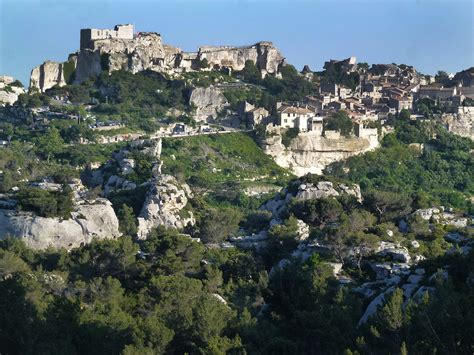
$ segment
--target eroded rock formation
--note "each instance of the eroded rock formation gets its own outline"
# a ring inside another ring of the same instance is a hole
[[[182,212],[188,202],[188,198],[191,197],[191,190],[187,184],[180,184],[172,175],[157,175],[151,182],[149,190],[144,204],[138,218],[138,238],[146,238],[150,231],[158,226],[162,225],[169,228],[183,229],[188,223],[192,224],[196,223],[190,211],[186,214]]]
[[[311,173],[320,175],[325,167],[334,162],[346,159],[351,156],[371,150],[379,146],[377,137],[357,137],[330,139],[317,135],[309,133],[305,134],[300,134],[291,143],[287,149],[282,143],[282,137],[279,135],[269,136],[262,144],[263,149],[265,153],[273,157],[278,165],[291,170],[296,176],[302,176]]]
[[[442,115],[441,120],[447,127],[448,130],[453,133],[474,140],[474,107],[459,107],[457,112],[454,114],[446,114]]]
[[[0,107],[7,104],[11,105],[17,101],[19,95],[25,92],[24,87],[16,85],[16,82],[14,78],[9,76],[0,76]]]
[[[30,88],[37,88],[41,93],[56,85],[63,86],[67,84],[64,78],[64,63],[53,62],[51,61],[47,61],[42,64],[34,68],[31,73],[30,80]]]

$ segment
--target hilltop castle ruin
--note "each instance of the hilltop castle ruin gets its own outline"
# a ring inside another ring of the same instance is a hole
[[[120,39],[132,40],[134,37],[134,26],[130,24],[126,24],[124,25],[116,25],[113,30],[109,29],[81,29],[80,36],[80,49],[92,49],[92,45],[95,40],[102,40],[115,38]]]
[[[92,76],[100,74],[104,70],[111,72],[118,70],[126,70],[134,73],[145,70],[150,70],[175,75],[183,72],[196,71],[217,70],[238,71],[243,69],[247,60],[254,62],[263,77],[269,74],[275,75],[279,73],[280,67],[285,64],[285,59],[271,42],[259,42],[253,45],[240,47],[230,46],[205,46],[198,48],[198,52],[183,52],[180,48],[164,44],[161,35],[155,32],[135,32],[133,24],[117,25],[112,29],[81,29],[80,50],[70,55],[65,63],[49,62],[45,63],[33,69],[30,78],[30,89],[36,89],[42,92],[56,85],[62,86],[73,81],[79,83]]]

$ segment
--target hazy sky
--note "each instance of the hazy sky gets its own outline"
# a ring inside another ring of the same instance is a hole
[[[81,28],[111,28],[116,24],[133,22],[137,31],[155,31],[161,33],[165,43],[175,45],[187,51],[195,51],[198,46],[223,44],[232,45],[252,44],[261,40],[273,41],[290,63],[301,69],[304,64],[309,64],[313,70],[320,70],[325,60],[332,58],[341,59],[354,55],[361,61],[372,63],[403,63],[413,65],[423,73],[433,73],[441,69],[454,72],[474,65],[474,0],[344,0],[308,1],[296,0],[276,1],[213,0],[138,1],[108,0],[0,0],[0,75],[12,75],[27,84],[31,69],[46,60],[62,61],[79,48],[79,33]]]

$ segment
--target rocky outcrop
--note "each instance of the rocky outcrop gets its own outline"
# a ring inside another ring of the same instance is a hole
[[[449,225],[458,228],[463,228],[467,226],[472,223],[471,218],[459,215],[453,212],[454,211],[445,210],[443,206],[438,207],[440,208],[435,207],[424,209],[419,209],[412,213],[413,216],[417,216],[427,221],[433,221],[440,224],[445,225]]]
[[[356,184],[349,185],[343,184],[334,184],[329,181],[321,181],[315,184],[302,182],[299,180],[294,183],[298,185],[294,194],[290,193],[287,189],[282,190],[282,192],[275,195],[275,197],[269,200],[259,208],[261,210],[265,210],[271,212],[274,219],[278,220],[282,214],[286,211],[287,206],[292,199],[303,200],[337,197],[343,194],[353,196],[358,202],[362,202],[362,198],[360,186]]]
[[[336,187],[332,182],[326,181],[321,181],[316,184],[304,183],[299,185],[296,198],[300,200],[317,199],[335,197],[339,196],[343,193],[350,195],[356,198],[358,202],[362,202],[362,197],[360,187],[359,185],[355,185],[350,186],[343,184],[338,184]]]
[[[172,175],[158,175],[151,181],[151,185],[146,197],[146,199],[138,218],[138,238],[145,239],[151,230],[161,225],[170,228],[183,229],[186,225],[195,223],[192,213],[188,210],[188,215],[184,216],[183,210],[186,206],[191,193],[189,186],[186,184],[180,184]]]
[[[400,261],[404,263],[410,263],[411,257],[407,248],[395,243],[381,241],[379,246],[377,250],[378,255],[385,256],[390,256],[393,260]]]
[[[440,120],[446,127],[449,131],[460,136],[469,138],[474,140],[474,107],[464,107],[460,106],[455,114],[445,114],[441,116]]]
[[[366,138],[356,137],[331,139],[312,133],[300,133],[291,143],[287,149],[283,144],[281,135],[270,136],[262,142],[262,147],[265,153],[273,157],[276,163],[282,167],[289,169],[297,176],[302,176],[309,173],[316,174],[322,174],[323,169],[334,162],[346,159],[350,157],[376,148],[379,144],[376,136]]]
[[[107,199],[98,199],[94,201],[83,201],[78,203],[71,214],[71,218],[66,220],[55,218],[50,218],[40,217],[28,212],[21,212],[10,210],[0,210],[0,238],[3,239],[9,236],[20,238],[24,240],[27,246],[36,249],[45,249],[49,247],[71,249],[90,242],[94,238],[102,239],[109,238],[116,238],[120,236],[119,227],[119,223],[111,204]]]
[[[198,52],[197,59],[202,62],[205,59],[211,68],[229,68],[233,70],[239,71],[243,69],[247,60],[254,62],[263,77],[269,74],[277,74],[281,65],[284,65],[284,58],[278,50],[273,46],[272,42],[259,42],[254,45],[241,47],[217,46],[212,46],[200,47]]]
[[[0,106],[11,105],[17,101],[19,95],[25,93],[25,91],[23,87],[19,85],[19,83],[13,77],[7,76],[0,76]]]
[[[194,105],[196,107],[196,111],[193,118],[197,121],[206,121],[209,119],[215,119],[218,115],[228,104],[226,97],[219,90],[212,87],[207,88],[195,88],[191,91],[190,95],[189,100],[190,105]]]
[[[269,42],[259,42],[253,45],[240,47],[220,46],[210,46],[200,47],[197,52],[187,53],[176,47],[164,44],[160,34],[152,32],[142,32],[133,34],[133,28],[129,37],[111,36],[85,40],[81,40],[81,47],[78,53],[73,55],[76,69],[75,76],[76,82],[82,82],[91,76],[100,74],[103,70],[112,71],[123,69],[134,73],[145,70],[151,70],[172,75],[190,71],[227,69],[239,71],[243,69],[247,60],[254,62],[263,77],[268,74],[278,74],[280,67],[285,64],[284,56]],[[64,82],[63,67],[64,63],[47,62],[32,70],[30,86],[43,91],[57,84],[62,86]]]
[[[34,88],[42,92],[56,85],[63,86],[67,84],[64,77],[64,63],[53,62],[51,61],[47,61],[42,64],[34,68],[31,73],[30,80],[30,89]]]
[[[77,60],[77,64],[76,81],[81,82],[94,75],[98,75],[103,70],[107,70],[111,72],[118,70],[127,70],[134,73],[148,69],[160,72],[171,72],[176,66],[181,50],[177,48],[169,46],[165,46],[160,35],[156,33],[142,33],[132,39],[112,38],[108,39],[92,40],[90,48],[82,48],[79,52]]]

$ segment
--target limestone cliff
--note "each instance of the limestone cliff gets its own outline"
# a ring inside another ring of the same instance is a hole
[[[7,76],[0,76],[0,107],[7,104],[11,105],[17,101],[19,95],[26,92],[22,86],[18,86],[14,78]]]
[[[210,87],[208,88],[195,88],[191,91],[189,101],[190,104],[196,106],[196,111],[194,115],[194,119],[198,121],[206,121],[210,118],[216,119],[218,115],[228,104],[226,97],[217,89]]]
[[[90,242],[94,238],[104,239],[105,238],[115,238],[120,236],[119,227],[119,223],[111,204],[107,199],[99,199],[90,202],[84,201],[77,205],[72,213],[70,219],[64,220],[57,218],[50,218],[40,217],[28,212],[22,212],[11,210],[6,210],[0,209],[0,240],[9,236],[22,238],[29,247],[36,249],[45,249],[49,247],[71,249]]]
[[[291,143],[287,149],[283,144],[281,135],[276,135],[268,137],[262,144],[264,152],[272,156],[278,165],[290,169],[296,176],[302,176],[308,173],[321,174],[325,167],[334,162],[346,159],[351,156],[365,152],[375,148],[379,145],[376,137],[369,137],[365,138],[357,137],[330,139],[311,133],[300,133]]]
[[[474,140],[474,107],[459,107],[457,113],[453,114],[446,114],[441,117],[441,121],[446,125],[448,130],[453,133]]]
[[[279,67],[284,64],[284,58],[280,52],[275,48],[271,42],[259,42],[254,45],[241,47],[220,47],[208,46],[199,48],[198,59],[203,61],[205,58],[211,67],[215,67],[216,66],[220,68],[224,67],[239,71],[243,69],[247,60],[254,62],[264,77],[267,74],[274,74],[278,73]]]
[[[134,73],[148,69],[169,74],[174,74],[189,71],[201,71],[200,63],[206,60],[209,67],[203,70],[226,68],[233,70],[242,70],[247,60],[253,61],[263,76],[278,73],[279,67],[284,64],[284,58],[271,42],[260,42],[254,45],[242,47],[200,47],[197,53],[187,53],[176,47],[163,44],[162,37],[156,33],[141,33],[132,39],[113,38],[107,39],[93,40],[88,48],[82,48],[78,55],[76,79],[79,83],[93,75],[97,75],[103,70],[113,71],[123,69]]]
[[[34,68],[31,73],[30,80],[30,89],[33,88],[38,89],[41,93],[52,87],[56,85],[63,86],[67,84],[64,78],[64,63],[53,62],[51,61],[47,61],[42,64]]]
[[[125,39],[117,38],[94,40],[89,48],[83,48],[79,51],[77,63],[76,79],[79,83],[85,80],[90,76],[99,74],[103,70],[107,70],[110,72],[123,69],[134,73],[148,69],[160,72],[168,72],[175,68],[178,55],[181,51],[177,48],[163,45],[162,40],[160,35],[155,33],[142,33],[133,39]]]

